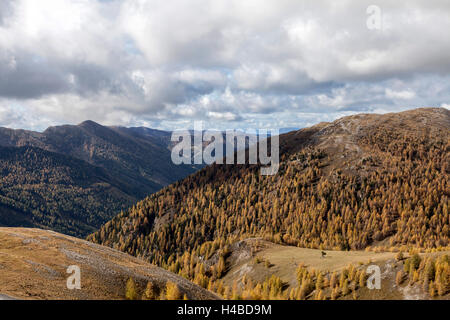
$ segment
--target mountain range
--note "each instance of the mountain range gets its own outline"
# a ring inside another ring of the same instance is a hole
[[[196,171],[200,166],[174,165],[171,160],[171,133],[142,127],[137,128],[109,127],[103,126],[91,121],[86,121],[78,125],[68,125],[51,127],[42,132],[0,128],[0,167],[2,171],[0,183],[0,226],[31,226],[49,228],[71,235],[84,236],[92,232],[119,212],[148,195]]]
[[[277,175],[260,176],[260,164],[192,166],[172,164],[170,133],[146,128],[107,127],[88,121],[76,126],[52,127],[41,133],[0,128],[0,225],[45,228],[80,237],[86,236],[95,250],[111,253],[107,260],[119,255],[117,251],[108,251],[107,246],[125,253],[120,260],[120,286],[102,287],[100,292],[105,296],[127,297],[130,285],[137,281],[141,293],[145,296],[145,280],[142,274],[122,272],[135,263],[131,256],[170,271],[156,281],[159,299],[165,297],[168,278],[178,280],[178,290],[190,297],[237,299],[449,299],[449,257],[450,111],[442,108],[422,108],[399,113],[354,115],[280,135],[280,165]],[[40,240],[61,240],[64,236],[37,230],[8,228],[0,230],[5,240],[0,247],[9,255],[12,242],[18,248],[24,245],[48,246]],[[383,269],[383,290],[374,293],[365,287],[366,268],[374,263]],[[72,240],[72,260],[94,255],[86,242]],[[24,250],[24,260],[44,259],[42,263],[49,267],[49,257],[44,251]],[[25,269],[13,275],[19,279],[26,273]],[[100,281],[101,275],[93,275],[93,281]],[[16,242],[18,232],[25,240]],[[14,291],[0,293],[15,296]]]

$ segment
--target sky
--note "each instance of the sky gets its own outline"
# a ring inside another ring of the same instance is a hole
[[[51,125],[76,124],[89,119],[105,125],[142,126],[164,129],[192,128],[194,120],[203,120],[205,128],[217,129],[299,128],[357,113],[378,113],[395,112],[420,107],[450,107],[450,0],[409,1],[359,0],[324,1],[280,0],[58,0],[0,0],[0,126],[41,131]]]

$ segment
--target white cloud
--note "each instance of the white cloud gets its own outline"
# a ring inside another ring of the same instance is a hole
[[[211,111],[209,112],[208,113],[208,117],[213,120],[223,120],[230,121],[235,120],[237,119],[236,115],[230,112],[215,112]]]
[[[96,1],[92,0],[5,0],[0,3],[0,107],[5,116],[0,117],[0,125],[18,125],[26,114],[25,126],[29,123],[65,122],[72,124],[89,118],[103,123],[132,125],[142,123],[169,127],[192,119],[208,119],[223,127],[232,122],[248,126],[266,123],[291,124],[299,115],[314,112],[303,124],[348,112],[386,110],[391,111],[426,105],[445,105],[449,100],[450,38],[443,36],[443,32],[450,29],[450,3],[445,0],[396,2],[385,0],[377,1],[383,15],[383,29],[370,31],[366,26],[366,8],[373,3],[368,0],[341,1],[257,0],[175,0],[171,1],[153,0]],[[21,111],[13,108],[17,104],[21,106]]]
[[[393,99],[403,99],[408,100],[413,99],[416,95],[413,91],[409,90],[397,91],[392,90],[389,88],[387,88],[385,92],[387,97]]]

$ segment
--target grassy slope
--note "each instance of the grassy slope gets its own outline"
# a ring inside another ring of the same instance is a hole
[[[178,284],[180,291],[191,299],[216,299],[215,295],[174,274],[133,257],[110,248],[97,245],[78,239],[53,232],[36,229],[14,228],[0,228],[0,294],[22,299],[123,299],[126,280],[132,277],[141,288],[149,281],[153,282],[157,287],[163,287],[168,280]],[[69,265],[78,265],[81,269],[81,290],[68,290],[66,286],[67,277],[66,270]]]
[[[275,244],[261,239],[245,239],[239,249],[235,249],[231,252],[229,269],[223,279],[225,284],[232,286],[235,281],[239,282],[245,276],[258,282],[262,282],[272,275],[279,276],[288,288],[297,288],[296,269],[301,262],[309,269],[316,269],[326,273],[338,272],[352,264],[360,268],[364,269],[373,264],[380,266],[382,274],[381,290],[371,290],[364,288],[357,290],[358,299],[380,300],[391,299],[426,299],[430,297],[424,293],[418,285],[411,286],[405,283],[399,287],[395,283],[395,274],[403,268],[401,262],[396,261],[394,252],[350,251],[333,251],[325,250],[326,256],[322,259],[321,250],[309,249]],[[434,256],[450,254],[450,250],[433,253],[421,253],[422,257],[430,255]],[[446,294],[442,299],[450,299],[450,294]],[[352,299],[348,295],[345,299]]]

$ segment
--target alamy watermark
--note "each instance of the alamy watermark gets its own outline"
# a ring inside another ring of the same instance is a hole
[[[382,11],[380,7],[376,5],[370,5],[366,10],[368,17],[366,21],[366,25],[369,30],[382,30],[383,26],[383,20]]]
[[[367,267],[366,273],[371,274],[368,278],[367,281],[367,288],[371,290],[376,289],[378,290],[381,289],[381,270],[379,266],[375,265],[371,265]]]
[[[279,132],[277,129],[243,130],[228,130],[224,131],[214,130],[203,130],[203,123],[200,121],[196,121],[192,132],[188,130],[173,131],[171,141],[177,143],[172,149],[171,158],[174,164],[205,164],[209,165],[214,163],[221,164],[260,164],[264,166],[260,170],[261,175],[274,175],[278,172],[279,166]]]
[[[71,274],[67,279],[66,283],[67,289],[72,290],[80,290],[81,288],[81,270],[79,266],[75,265],[72,265],[67,268],[66,273]]]

